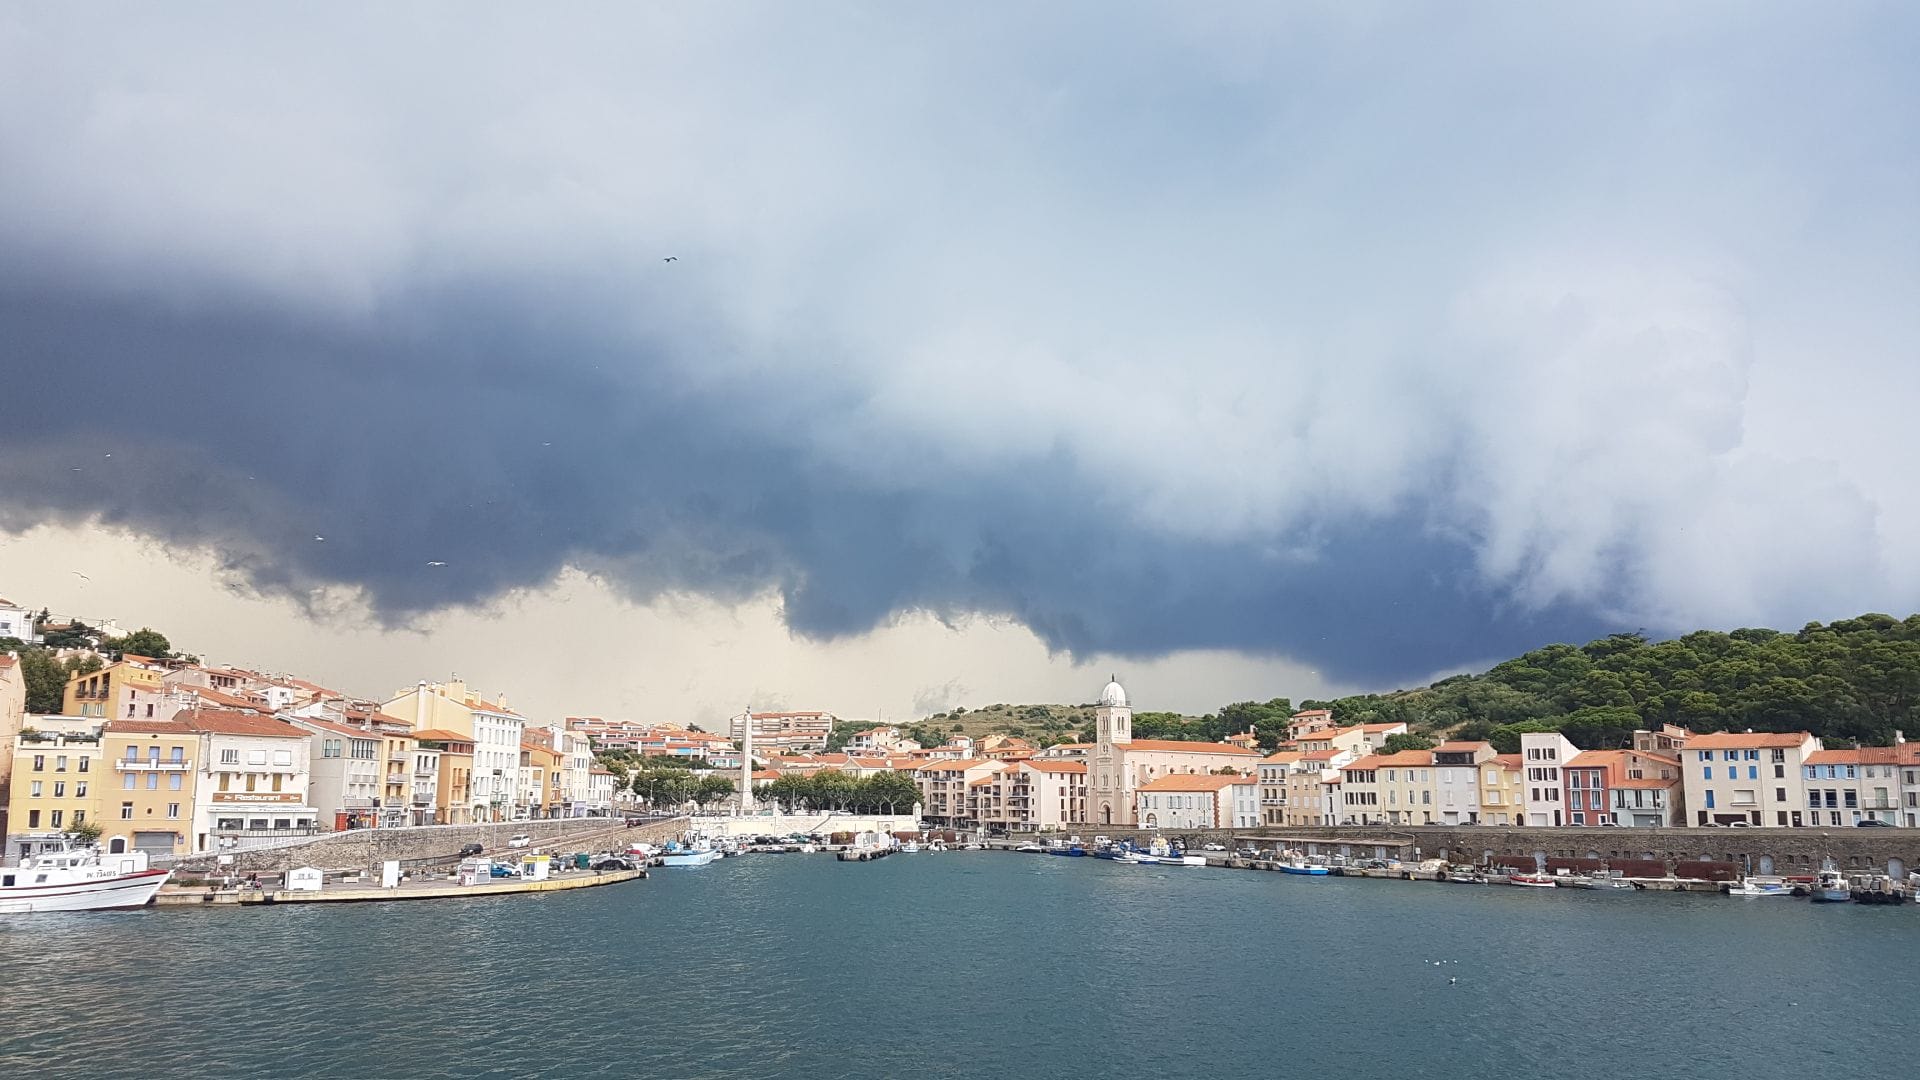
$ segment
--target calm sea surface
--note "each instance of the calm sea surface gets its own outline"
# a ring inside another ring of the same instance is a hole
[[[1091,859],[955,852],[843,865],[824,856],[748,856],[693,870],[657,870],[649,881],[545,896],[404,904],[51,915],[0,919],[0,1077],[1016,1077],[1537,1076],[1786,1077],[1910,1075],[1913,1021],[1920,1016],[1920,910],[1667,894],[1608,894],[1128,867]]]

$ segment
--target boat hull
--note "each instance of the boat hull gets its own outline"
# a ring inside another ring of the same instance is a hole
[[[1329,876],[1330,868],[1317,866],[1304,866],[1282,865],[1278,868],[1282,873],[1305,876]]]
[[[63,912],[136,908],[146,906],[170,877],[170,870],[152,869],[121,876],[85,881],[37,885],[23,884],[0,888],[0,914],[43,912]]]
[[[665,867],[700,867],[708,865],[720,857],[719,851],[674,852],[666,853],[661,856],[661,865]]]

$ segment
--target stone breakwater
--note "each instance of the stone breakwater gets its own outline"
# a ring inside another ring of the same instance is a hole
[[[636,841],[657,843],[680,834],[687,827],[685,818],[662,819],[626,829],[618,818],[577,818],[473,825],[412,827],[360,830],[324,835],[310,842],[291,846],[234,852],[231,873],[279,874],[300,866],[314,866],[326,870],[362,870],[392,860],[407,862],[453,857],[464,845],[481,844],[489,856],[508,852],[507,841],[517,834],[529,835],[539,847],[563,841],[599,839],[601,848]],[[173,865],[180,874],[190,875],[212,870],[216,866],[213,852],[180,858]]]

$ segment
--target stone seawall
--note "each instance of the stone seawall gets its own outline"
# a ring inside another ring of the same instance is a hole
[[[480,843],[489,856],[508,852],[507,840],[523,832],[540,845],[572,838],[603,838],[602,848],[634,841],[658,842],[678,835],[686,829],[686,818],[663,819],[628,829],[619,818],[576,818],[467,825],[431,826],[362,830],[324,835],[308,843],[285,847],[235,851],[232,868],[235,873],[281,873],[299,866],[314,866],[328,870],[366,870],[389,860],[408,861],[451,857],[467,844]],[[174,865],[185,875],[205,871],[216,865],[214,852],[180,858]]]
[[[1443,859],[1470,864],[1519,855],[1553,859],[1600,859],[1719,862],[1753,867],[1753,873],[1811,874],[1829,857],[1844,871],[1902,876],[1920,868],[1920,829],[1692,828],[1421,826],[1270,827],[1252,830],[1147,830],[1077,826],[1074,831],[1090,844],[1095,833],[1142,844],[1157,836],[1179,839],[1193,846],[1215,841],[1233,848],[1247,844],[1268,848],[1278,843],[1320,854],[1341,854],[1356,858]]]

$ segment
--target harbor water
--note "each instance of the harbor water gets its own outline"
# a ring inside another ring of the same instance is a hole
[[[410,903],[0,917],[0,1077],[659,1077],[870,1078],[1382,1076],[1452,1078],[1620,1073],[1757,1078],[1903,1074],[1920,952],[1920,910],[1669,893],[1600,893],[1125,866],[1096,859],[949,851],[843,864],[827,856],[753,855],[617,886],[545,895]]]

